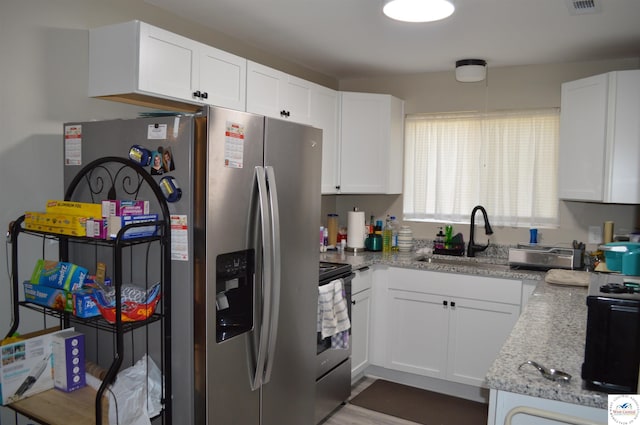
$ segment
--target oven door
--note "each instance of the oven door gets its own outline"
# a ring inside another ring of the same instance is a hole
[[[336,349],[332,348],[332,338],[328,337],[323,339],[320,332],[317,332],[317,373],[316,378],[317,380],[349,358],[351,354],[351,343],[349,342],[346,349],[342,348]],[[343,287],[349,318],[351,320],[352,293],[351,282],[355,274],[351,272],[347,275],[337,277],[342,278],[344,283]],[[334,279],[324,282],[320,282],[320,286],[328,283]],[[349,335],[351,335],[351,329],[349,329]]]

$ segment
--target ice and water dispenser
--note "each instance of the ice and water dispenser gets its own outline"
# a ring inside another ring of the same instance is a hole
[[[251,330],[253,326],[254,298],[254,285],[255,251],[252,249],[221,254],[216,257],[216,342],[221,342]]]

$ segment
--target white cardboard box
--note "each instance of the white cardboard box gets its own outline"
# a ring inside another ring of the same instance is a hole
[[[66,330],[52,336],[53,371],[54,387],[63,391],[70,392],[86,386],[85,361],[84,334],[72,330]]]
[[[1,346],[0,381],[0,403],[5,405],[49,389],[53,388],[52,361],[52,336],[61,331],[56,328],[24,335],[24,339]]]

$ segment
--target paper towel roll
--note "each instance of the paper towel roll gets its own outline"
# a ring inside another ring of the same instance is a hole
[[[348,220],[347,227],[347,248],[364,248],[365,228],[365,213],[362,211],[349,211],[347,219]]]

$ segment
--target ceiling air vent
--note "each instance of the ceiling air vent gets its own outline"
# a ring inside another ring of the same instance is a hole
[[[565,0],[568,8],[571,15],[592,14],[601,12],[600,0]]]

